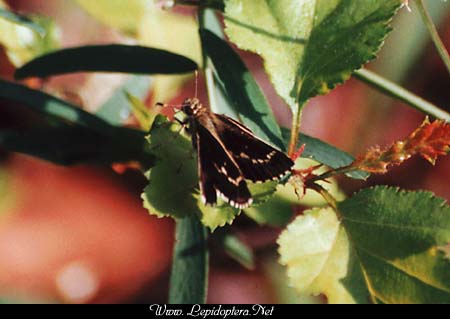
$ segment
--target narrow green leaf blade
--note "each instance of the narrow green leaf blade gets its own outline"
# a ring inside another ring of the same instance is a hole
[[[224,233],[221,239],[223,247],[228,255],[240,264],[248,269],[253,270],[255,267],[255,258],[254,253],[251,247],[250,247],[245,243],[241,241],[238,237],[229,233]]]
[[[146,131],[150,130],[150,129],[155,118],[158,114],[153,109],[153,112],[147,108],[145,104],[137,97],[127,92],[126,95],[129,103],[131,107],[131,112],[134,116],[138,122],[141,128]]]
[[[203,3],[200,4],[202,5],[209,8],[221,11],[224,11],[225,7],[224,2],[224,0],[202,0]]]
[[[109,100],[102,105],[96,113],[96,115],[113,125],[122,125],[124,121],[128,118],[131,112],[130,105],[127,95],[128,93],[142,100],[146,98],[152,84],[152,80],[147,76],[134,75],[121,87],[117,90]]]
[[[131,161],[140,161],[144,167],[150,167],[155,159],[148,147],[144,133],[131,129],[112,126],[100,118],[85,111],[69,103],[42,92],[14,83],[0,80],[0,97],[9,100],[22,104],[34,111],[51,119],[47,126],[17,131],[0,131],[0,145],[10,151],[27,154],[62,165],[73,165],[81,163],[108,163]]]
[[[304,134],[300,134],[299,143],[297,147],[299,147],[304,144],[306,145],[305,149],[302,155],[303,158],[309,158],[334,169],[344,167],[352,163],[355,159],[349,154],[339,149],[316,138]],[[355,179],[366,180],[371,174],[361,171],[357,171],[346,174],[348,176]],[[282,128],[284,139],[288,144],[290,137],[290,129]]]
[[[42,92],[25,87],[25,86],[2,80],[0,80],[0,97],[9,100],[20,103],[39,113],[48,115],[65,120],[96,131],[105,133],[113,127],[101,119],[69,103]]]
[[[218,76],[221,80],[232,107],[239,113],[240,120],[254,132],[259,137],[271,143],[280,149],[285,149],[280,129],[276,122],[271,109],[266,99],[259,86],[236,52],[222,39],[209,30],[200,30],[202,42],[205,47],[207,54],[212,60]]]
[[[46,31],[43,27],[36,23],[31,19],[23,15],[18,14],[10,11],[3,8],[0,8],[0,18],[3,18],[9,21],[14,23],[25,27],[37,33],[39,36],[44,37],[46,32]]]
[[[192,216],[177,220],[176,229],[176,240],[173,259],[170,283],[169,304],[202,304],[206,303],[207,291],[208,265],[207,230],[200,222],[197,216],[194,213]]]
[[[197,69],[197,64],[193,61],[183,56],[163,50],[152,48],[139,46],[119,45],[102,45],[77,47],[65,49],[44,55],[35,59],[16,71],[15,75],[17,79],[22,79],[33,76],[38,77],[43,77],[78,72],[115,72],[139,74],[175,74],[191,72]]]
[[[136,131],[124,128],[117,128],[109,133],[113,134],[104,135],[83,127],[60,123],[59,127],[38,128],[22,131],[0,131],[0,146],[8,151],[26,154],[55,163],[56,164],[69,166],[84,163],[93,163],[110,164],[119,162],[138,161],[142,162],[146,166],[151,166],[155,160],[147,148],[147,144],[143,134]]]
[[[343,225],[348,233],[364,276],[364,284],[371,295],[372,300],[379,300],[384,303],[450,303],[450,260],[445,258],[444,253],[438,249],[450,242],[450,207],[444,200],[434,197],[432,193],[426,192],[409,192],[387,187],[376,187],[363,190],[344,202],[340,203],[338,207],[342,217]],[[348,289],[355,297],[359,294],[353,290],[357,281],[350,273],[344,281]]]

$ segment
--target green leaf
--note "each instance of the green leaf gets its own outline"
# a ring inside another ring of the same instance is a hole
[[[147,76],[141,76],[135,75],[113,94],[111,98],[98,109],[96,115],[113,125],[122,125],[125,120],[129,117],[131,110],[129,101],[127,97],[127,92],[140,100],[144,100],[147,96],[153,81]]]
[[[217,10],[222,11],[225,9],[224,0],[201,0],[201,4],[202,6]]]
[[[207,295],[208,263],[209,257],[207,243],[207,231],[198,220],[197,216],[193,215],[176,221],[176,240],[173,259],[170,283],[169,304],[205,304]]]
[[[179,125],[168,122],[163,116],[157,116],[154,123],[149,137],[150,147],[158,159],[155,166],[148,173],[149,184],[142,195],[144,205],[151,214],[161,217],[185,218],[193,215],[200,216],[202,223],[213,231],[218,227],[231,223],[240,211],[220,202],[214,207],[202,205],[198,187],[197,160],[190,141],[181,134]]]
[[[28,28],[36,33],[41,37],[45,37],[46,31],[40,24],[36,23],[31,19],[23,15],[18,14],[2,8],[0,8],[0,18],[2,18],[19,25]]]
[[[225,5],[225,14],[226,32],[232,41],[243,49],[255,52],[264,57],[266,69],[277,91],[296,113],[298,106],[302,107],[310,98],[320,94],[326,94],[338,84],[342,83],[350,77],[351,73],[375,57],[390,29],[388,25],[397,10],[401,6],[402,0],[303,0],[299,1],[287,0],[226,0]]]
[[[305,150],[300,157],[312,159],[331,168],[335,169],[347,166],[353,162],[356,159],[344,151],[339,150],[339,149],[316,138],[301,133],[297,147],[298,148],[305,144]],[[357,171],[346,174],[348,176],[355,179],[366,180],[371,174],[361,171]],[[282,128],[282,132],[286,143],[288,143],[291,135],[290,129]]]
[[[61,165],[74,165],[82,163],[93,163],[110,164],[119,162],[140,161],[147,167],[151,165],[155,160],[147,148],[147,143],[143,135],[136,131],[124,128],[117,128],[107,134],[102,134],[80,126],[63,124],[61,123],[57,128],[51,127],[30,129],[25,131],[0,131],[0,145],[8,151],[22,153],[36,157]]]
[[[165,117],[157,116],[150,132],[149,139],[150,147],[158,158],[156,166],[151,169],[148,173],[149,184],[146,188],[143,194],[144,204],[151,213],[161,217],[170,216],[176,218],[183,218],[199,212],[195,196],[198,180],[196,165],[197,165],[190,141],[181,134],[179,125],[170,123]]]
[[[197,69],[197,64],[186,57],[163,50],[139,46],[120,45],[117,44],[113,45],[102,45],[77,47],[65,49],[53,52],[35,59],[16,71],[15,78],[22,79],[33,76],[42,77],[78,72],[116,72],[140,74],[173,74],[186,73]]]
[[[287,284],[287,280],[288,280],[285,269],[278,261],[275,254],[265,257],[262,263],[265,279],[270,285],[271,289],[271,292],[274,297],[274,303],[279,304],[304,304],[308,305],[317,304],[322,304],[325,302],[321,296],[317,297],[313,297],[307,294],[299,295],[292,286]]]
[[[39,113],[65,120],[96,131],[101,133],[105,133],[113,128],[110,125],[101,119],[69,103],[42,92],[25,87],[21,85],[6,81],[0,80],[0,98],[4,98],[16,102],[20,103]]]
[[[153,164],[154,159],[149,149],[144,133],[125,128],[115,127],[95,116],[71,104],[39,91],[33,90],[21,85],[10,82],[0,80],[0,97],[23,104],[34,111],[50,118],[45,127],[33,128],[20,131],[0,131],[0,144],[7,150],[31,155],[63,165],[71,165],[88,162],[103,163],[110,163],[126,161],[141,161],[145,168]]]
[[[157,115],[156,111],[149,110],[143,102],[137,97],[127,92],[126,93],[127,98],[131,107],[132,114],[134,115],[138,122],[141,128],[146,131],[150,129],[153,122]]]
[[[250,218],[260,225],[267,225],[275,227],[282,227],[286,226],[291,219],[294,214],[293,207],[293,202],[285,198],[281,194],[283,191],[285,186],[279,184],[277,193],[266,202],[256,207],[251,207],[244,210],[244,213]]]
[[[340,280],[346,276],[348,269],[348,263],[350,259],[350,243],[334,212],[330,207],[325,209],[316,209],[305,212],[303,216],[297,217],[280,236],[277,242],[279,246],[280,264],[287,266],[287,272],[290,284],[302,295],[312,295],[317,296],[324,293],[330,304],[355,303],[355,301]]]
[[[450,208],[444,200],[436,198],[430,192],[409,192],[387,187],[377,187],[363,190],[337,206],[342,216],[342,222],[348,234],[358,262],[354,272],[349,274],[343,281],[350,293],[358,300],[378,300],[384,303],[450,303],[450,262],[439,248],[450,243]],[[361,291],[362,286],[367,288]]]
[[[201,213],[202,218],[201,219],[202,224],[207,227],[213,232],[219,227],[223,227],[227,225],[231,225],[236,217],[240,215],[240,210],[234,208],[225,203],[221,202],[221,200],[218,200],[218,204],[214,206],[206,206],[201,202],[200,197],[197,197],[198,208]]]
[[[450,303],[450,260],[446,258],[441,248],[450,242],[450,208],[444,200],[436,198],[429,192],[409,192],[387,187],[376,187],[361,191],[349,199],[338,204],[340,218],[330,209],[316,209],[296,219],[279,238],[281,263],[287,266],[291,284],[301,293],[317,294],[325,294],[331,303]]]
[[[293,206],[314,207],[326,206],[327,204],[323,197],[313,190],[307,190],[304,196],[300,200],[296,193],[294,186],[290,183],[277,185],[275,194],[268,201],[256,206],[245,209],[244,213],[259,224],[263,225],[267,225],[275,227],[285,227],[291,220],[294,213]],[[344,200],[345,196],[339,188],[336,181],[332,179],[328,182],[319,182],[332,196],[338,200]],[[317,162],[308,159],[298,158],[294,168],[303,170],[317,165]],[[324,167],[317,170],[317,174],[325,173],[326,169]]]
[[[259,86],[236,52],[222,39],[210,31],[206,30],[201,30],[200,35],[207,54],[212,60],[218,76],[222,82],[227,96],[231,105],[239,114],[239,119],[255,133],[259,137],[273,144],[280,149],[285,149],[280,129],[276,122],[271,109],[266,99]]]
[[[255,270],[255,257],[252,248],[243,242],[236,236],[229,233],[220,234],[219,240],[225,251],[229,256],[240,264],[244,267],[250,270]]]

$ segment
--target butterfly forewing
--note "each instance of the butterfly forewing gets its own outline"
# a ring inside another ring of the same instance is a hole
[[[273,179],[279,179],[292,169],[294,164],[292,160],[282,152],[271,146],[257,137],[246,127],[232,119],[224,115],[212,114],[214,126],[219,137],[226,149],[236,161],[245,179],[248,179],[254,182],[262,182]]]
[[[214,205],[217,200],[217,195],[221,196],[222,198],[236,208],[244,208],[251,204],[252,198],[241,171],[234,160],[223,146],[223,144],[214,136],[214,132],[212,132],[199,122],[196,125],[196,146],[198,153],[198,162],[200,178],[200,185],[201,191],[205,204]]]

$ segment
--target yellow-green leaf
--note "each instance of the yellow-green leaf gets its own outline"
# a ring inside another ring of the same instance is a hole
[[[384,39],[390,30],[388,25],[396,11],[401,5],[402,0],[225,0],[225,15],[226,31],[231,40],[241,48],[255,52],[264,58],[266,69],[277,91],[293,109],[297,111],[296,101],[302,107],[310,97],[326,93],[337,85],[348,79],[351,73],[376,56]]]
[[[125,92],[127,100],[128,100],[130,105],[132,114],[134,115],[140,126],[144,131],[149,131],[153,122],[157,116],[157,112],[153,109],[149,109],[141,100],[141,99],[135,96],[128,92]]]
[[[77,3],[87,12],[92,16],[101,22],[111,27],[119,29],[127,33],[136,34],[139,28],[141,23],[150,7],[153,6],[153,1],[145,0],[129,0],[125,1],[121,0],[76,0]]]
[[[340,221],[332,210],[314,210],[296,219],[279,238],[281,263],[287,266],[291,282],[301,293],[326,294],[329,302],[386,303],[450,303],[450,261],[445,255],[441,248],[450,242],[450,207],[442,200],[427,192],[409,192],[387,187],[376,187],[363,190],[338,205]]]
[[[53,22],[49,19],[41,17],[33,17],[32,23],[41,30],[41,34],[36,32],[27,25],[22,25],[14,21],[7,19],[0,18],[0,44],[4,46],[8,57],[14,66],[18,67],[22,65],[37,56],[45,53],[59,46],[58,30]],[[4,3],[0,0],[0,9],[6,9]]]
[[[330,303],[356,303],[341,281],[347,274],[350,257],[350,245],[345,231],[340,224],[332,208],[323,209],[316,209],[306,212],[304,216],[300,216],[290,224],[278,239],[280,258],[280,263],[286,266],[290,284],[301,294],[319,295],[324,294]]]

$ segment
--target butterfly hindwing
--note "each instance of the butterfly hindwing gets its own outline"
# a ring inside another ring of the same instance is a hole
[[[198,154],[198,162],[200,178],[200,188],[205,204],[214,205],[217,200],[217,194],[233,206],[237,208],[244,208],[251,204],[252,199],[241,171],[235,161],[223,147],[223,146],[209,130],[202,125],[196,125],[196,146]]]
[[[271,146],[254,135],[249,129],[238,122],[226,116],[222,115],[214,114],[213,119],[216,131],[225,147],[237,163],[244,177],[254,182],[263,182],[268,180],[280,178],[293,168],[294,162],[282,152]]]

